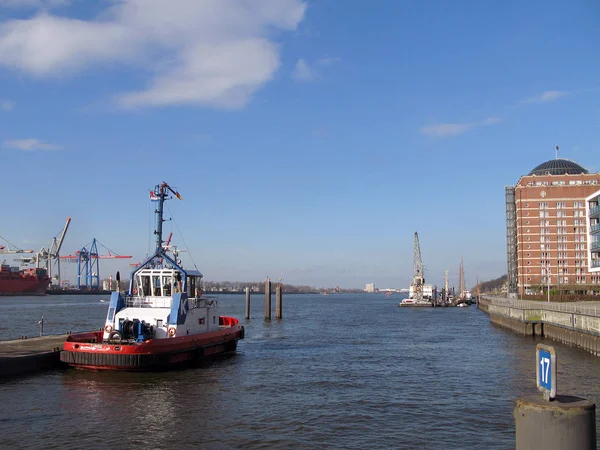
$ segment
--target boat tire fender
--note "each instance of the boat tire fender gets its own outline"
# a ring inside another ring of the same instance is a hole
[[[122,334],[117,330],[113,330],[109,335],[108,340],[109,342],[113,342],[120,343],[122,339]]]

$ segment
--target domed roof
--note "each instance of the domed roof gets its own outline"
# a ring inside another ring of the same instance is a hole
[[[572,161],[564,159],[553,159],[536,166],[528,175],[553,175],[576,174],[588,174],[588,171],[578,164]]]

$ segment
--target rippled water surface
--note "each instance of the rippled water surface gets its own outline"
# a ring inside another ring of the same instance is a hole
[[[376,295],[285,296],[283,320],[264,323],[263,295],[253,295],[252,320],[243,321],[244,296],[219,296],[222,314],[240,317],[246,328],[246,339],[240,342],[237,354],[182,370],[160,373],[98,373],[73,370],[55,370],[0,383],[0,446],[15,448],[191,448],[230,449],[234,448],[451,449],[477,448],[496,449],[514,448],[513,406],[518,394],[535,391],[534,339],[522,337],[491,325],[487,316],[474,308],[422,309],[397,308],[399,297]],[[103,297],[83,296],[71,297],[50,296],[33,298],[0,298],[0,340],[38,333],[37,322],[43,314],[48,334],[101,327],[108,307]],[[557,349],[559,392],[600,401],[600,360],[584,352],[549,341]]]

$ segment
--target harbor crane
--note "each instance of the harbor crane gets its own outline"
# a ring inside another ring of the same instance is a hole
[[[415,303],[419,303],[423,302],[423,288],[425,281],[423,271],[423,265],[421,255],[418,233],[416,231],[414,234],[413,266],[413,278],[412,282],[413,290],[413,298]]]
[[[48,247],[42,247],[37,253],[32,250],[6,249],[2,246],[0,246],[0,253],[25,254],[36,254],[29,256],[24,256],[18,259],[20,263],[25,265],[34,264],[36,268],[45,268],[49,277],[52,278],[53,267],[56,267],[56,275],[60,286],[61,277],[60,274],[60,264],[59,253],[71,221],[71,217],[68,217],[62,231],[56,236],[52,240]]]
[[[52,278],[52,269],[54,265],[56,268],[56,273],[58,281],[58,285],[61,286],[60,259],[59,254],[61,249],[68,229],[71,221],[71,217],[68,217],[62,231],[59,236],[55,236],[48,247],[42,247],[35,257],[36,268],[45,267],[50,278]],[[26,261],[22,259],[25,262],[34,262],[32,261]]]
[[[0,245],[0,254],[17,254],[30,253],[34,253],[34,251],[32,250],[26,250],[20,249],[15,246],[6,239],[1,236],[0,235],[0,239],[6,242],[8,246]]]
[[[84,246],[73,254],[64,256],[60,256],[60,259],[70,262],[77,262],[78,266],[77,275],[77,288],[80,289],[84,288],[92,290],[98,290],[100,286],[100,282],[99,259],[128,259],[133,257],[128,255],[120,255],[113,252],[94,238],[88,246]],[[108,255],[100,255],[98,251],[98,244],[107,250]]]

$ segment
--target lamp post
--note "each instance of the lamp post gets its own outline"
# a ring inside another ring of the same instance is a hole
[[[548,300],[546,301],[550,302],[550,263],[548,259],[547,270],[547,294]]]

